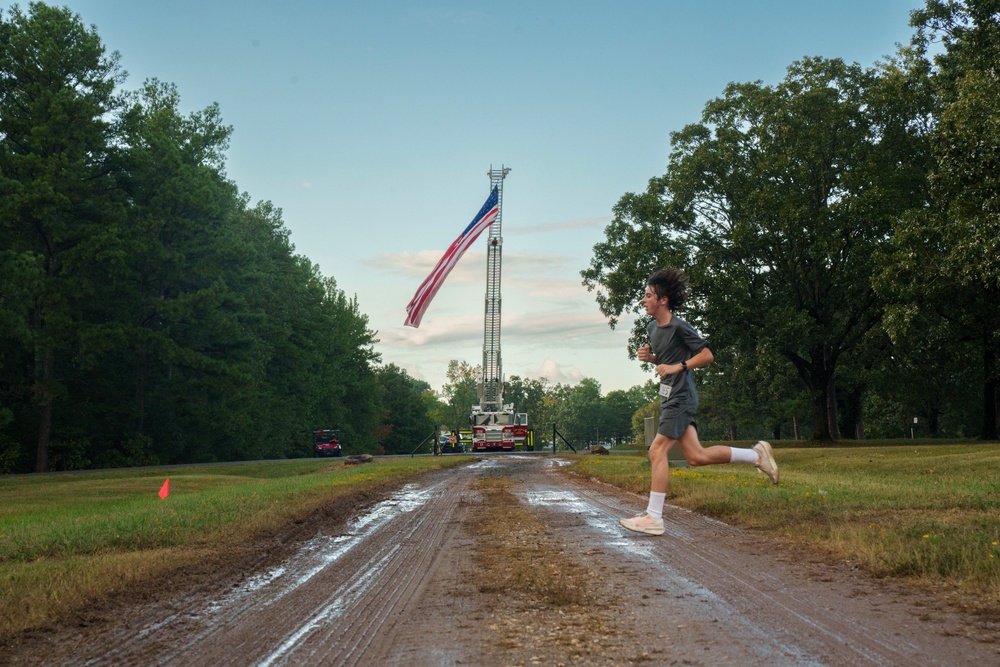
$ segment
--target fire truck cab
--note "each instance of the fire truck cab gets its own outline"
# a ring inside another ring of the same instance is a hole
[[[504,450],[513,450],[515,446],[515,415],[512,405],[505,405],[501,411],[482,411],[479,406],[473,406],[471,416],[473,435],[473,451]]]
[[[314,432],[313,443],[314,441],[314,456],[320,457],[325,456],[331,456],[338,457],[342,456],[342,446],[340,440],[340,431],[333,429],[321,429]]]

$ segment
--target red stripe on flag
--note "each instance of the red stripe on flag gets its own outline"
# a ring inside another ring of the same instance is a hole
[[[478,237],[497,218],[497,211],[493,210],[481,221],[485,224],[478,225],[466,235],[456,240],[445,253],[425,281],[421,285],[407,309],[409,316],[404,325],[418,327],[421,319],[428,306],[452,270],[459,260]]]
[[[413,298],[406,308],[408,314],[403,326],[419,327],[422,317],[436,294],[453,268],[468,249],[485,230],[495,221],[499,214],[498,205],[494,204],[469,226],[449,247],[428,276],[418,288]]]

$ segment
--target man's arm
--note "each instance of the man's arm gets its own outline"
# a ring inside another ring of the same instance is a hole
[[[686,365],[686,370],[693,370],[697,368],[705,367],[714,361],[714,355],[708,347],[705,347],[684,363],[672,364],[663,364],[656,366],[656,373],[662,378],[666,376],[683,372]]]

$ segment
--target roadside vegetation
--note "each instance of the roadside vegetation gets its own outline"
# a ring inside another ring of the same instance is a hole
[[[217,556],[221,552],[235,553],[335,500],[356,497],[403,484],[405,480],[428,470],[457,465],[468,460],[464,457],[419,457],[377,460],[367,465],[346,466],[341,462],[306,460],[235,465],[193,466],[170,470],[108,471],[60,475],[0,478],[0,627],[0,640],[27,628],[38,627],[113,594]],[[170,479],[168,496],[161,501],[158,492],[166,478]]]
[[[668,502],[735,524],[767,532],[857,566],[874,575],[900,577],[958,593],[956,601],[1000,612],[1000,476],[1000,443],[914,446],[810,448],[780,448],[777,454],[781,472],[781,485],[773,486],[750,466],[721,466],[672,468]],[[580,457],[571,470],[645,496],[649,489],[650,469],[644,452],[629,455]]]

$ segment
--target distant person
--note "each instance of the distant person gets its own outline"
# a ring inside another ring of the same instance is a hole
[[[710,364],[715,359],[707,343],[689,323],[674,315],[674,310],[682,307],[686,299],[688,278],[678,269],[661,269],[649,276],[643,302],[646,312],[654,318],[647,326],[649,343],[639,348],[637,353],[640,361],[653,364],[660,379],[660,416],[657,434],[650,447],[648,456],[652,465],[651,491],[646,511],[632,518],[619,520],[624,527],[635,532],[657,535],[664,533],[662,514],[669,482],[668,450],[677,442],[688,463],[693,466],[739,462],[751,463],[765,474],[774,485],[778,483],[778,469],[769,443],[760,441],[750,449],[721,446],[703,447],[699,440],[694,417],[698,401],[692,371]]]

